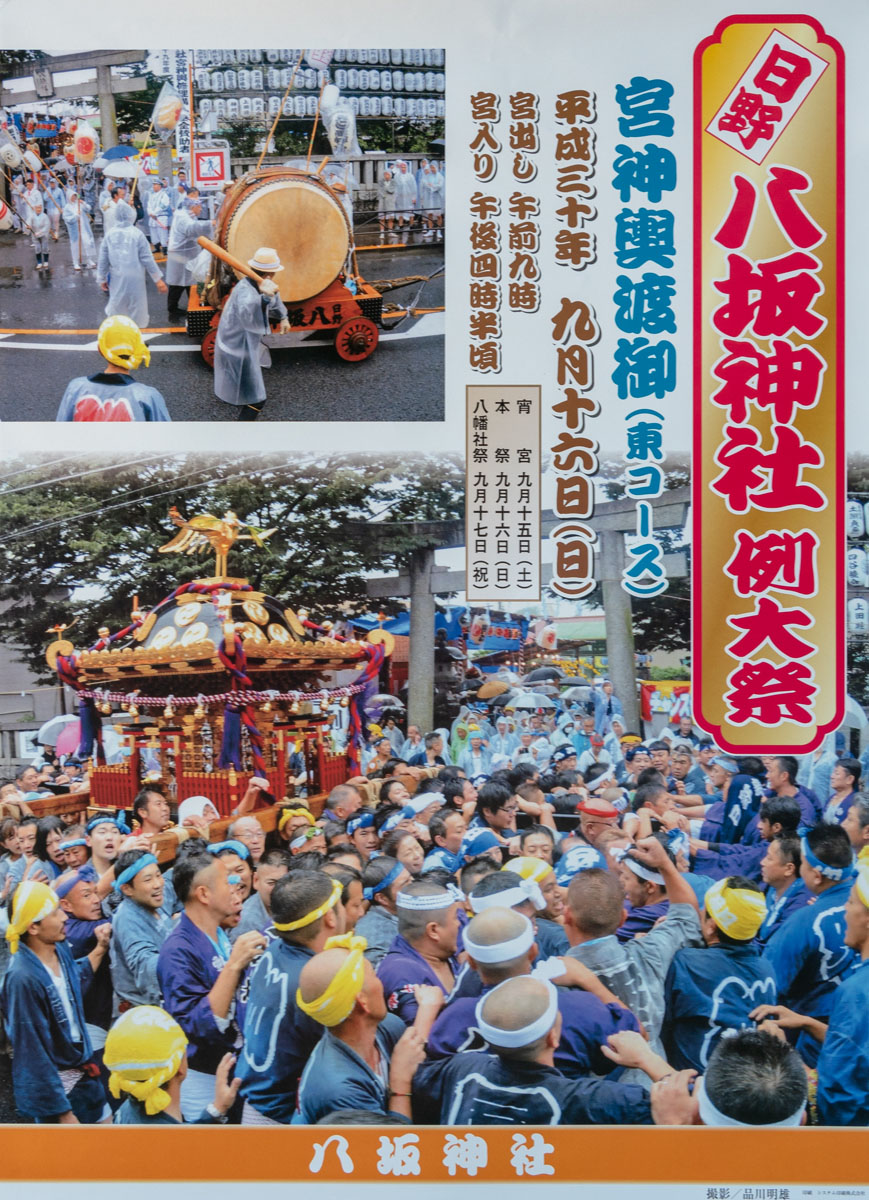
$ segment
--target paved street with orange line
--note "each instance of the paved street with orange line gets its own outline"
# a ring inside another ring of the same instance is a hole
[[[369,359],[359,363],[343,363],[330,343],[300,332],[288,339],[269,339],[274,366],[265,375],[268,400],[260,420],[299,421],[442,420],[444,403],[444,279],[432,279],[418,296],[418,283],[387,293],[387,302],[416,306],[406,320],[384,320],[377,349]],[[0,237],[0,421],[54,421],[60,399],[70,378],[99,372],[102,361],[97,350],[97,334],[107,298],[97,284],[95,270],[73,271],[67,237],[51,244],[50,271],[37,274],[29,237],[3,232]],[[147,280],[148,302],[153,325],[143,331],[151,351],[151,365],[140,370],[138,378],[161,391],[174,421],[234,421],[238,411],[213,397],[212,372],[200,356],[198,339],[189,338],[184,324],[166,320],[166,298]],[[442,244],[401,251],[402,247],[388,247],[366,255],[361,269],[369,280],[431,275],[443,265]]]

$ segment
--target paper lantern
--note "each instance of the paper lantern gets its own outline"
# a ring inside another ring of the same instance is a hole
[[[858,547],[849,547],[847,551],[846,560],[847,581],[850,586],[863,587],[869,585],[869,560],[865,551]]]
[[[869,602],[862,598],[853,598],[847,602],[847,624],[849,633],[857,635],[869,634]]]
[[[864,536],[866,532],[864,514],[864,506],[856,500],[848,500],[846,507],[846,518],[847,536],[850,538],[859,538]]]
[[[98,146],[98,138],[95,130],[86,122],[80,122],[77,127],[74,139],[75,162],[81,165],[92,163],[97,154]]]

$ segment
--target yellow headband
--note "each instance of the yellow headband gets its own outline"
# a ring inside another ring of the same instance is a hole
[[[281,832],[289,821],[295,817],[305,817],[309,825],[315,825],[315,819],[308,809],[300,808],[291,808],[284,810],[279,820],[278,827],[278,831]]]
[[[142,1005],[130,1009],[119,1018],[108,1034],[104,1051],[104,1063],[110,1071],[109,1089],[116,1099],[125,1091],[143,1103],[147,1114],[153,1116],[167,1108],[172,1098],[161,1087],[178,1073],[189,1041],[180,1026],[161,1007]]]
[[[59,898],[47,885],[34,881],[25,881],[18,886],[14,895],[12,916],[5,934],[12,955],[17,952],[21,935],[25,933],[31,924],[41,921],[59,906]]]
[[[345,949],[350,952],[323,993],[310,1002],[302,1000],[301,990],[297,989],[296,1002],[299,1008],[318,1023],[330,1028],[342,1023],[352,1012],[364,980],[364,951],[368,945],[365,938],[351,934],[347,934],[327,939],[324,949]]]
[[[307,926],[322,917],[328,911],[335,906],[343,891],[343,884],[335,878],[332,882],[332,892],[329,898],[317,908],[303,917],[291,922],[285,923],[272,922],[274,927],[277,931],[288,932]]]
[[[705,894],[705,906],[708,914],[719,929],[727,935],[739,941],[749,941],[756,935],[766,915],[766,903],[762,894],[748,889],[728,888],[726,878],[715,883]]]
[[[869,864],[859,865],[855,881],[855,885],[859,899],[869,909]]]
[[[500,869],[507,871],[511,871],[519,874],[521,878],[531,880],[538,884],[554,869],[551,865],[543,860],[528,856],[522,856],[511,860]]]

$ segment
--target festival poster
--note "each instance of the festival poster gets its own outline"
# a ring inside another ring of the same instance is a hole
[[[308,363],[303,352],[275,347],[268,419],[233,428],[200,375],[185,391],[184,374],[199,348],[164,330],[151,337],[151,382],[185,399],[171,424],[137,424],[134,439],[104,409],[101,422],[54,422],[60,387],[97,349],[89,323],[80,323],[73,290],[42,281],[32,310],[17,303],[22,277],[10,263],[0,295],[0,471],[38,470],[53,459],[126,465],[139,457],[191,472],[200,459],[285,456],[290,475],[350,454],[411,479],[417,455],[464,477],[464,505],[426,513],[444,544],[428,563],[445,605],[466,600],[478,622],[467,630],[470,662],[518,640],[506,610],[519,607],[537,624],[529,646],[562,654],[551,616],[595,617],[583,604],[592,594],[621,634],[602,641],[586,628],[581,654],[589,672],[634,681],[634,720],[666,721],[686,704],[683,672],[635,687],[654,607],[675,625],[690,611],[688,643],[666,661],[691,663],[690,700],[696,723],[733,752],[788,745],[796,754],[814,749],[842,720],[869,620],[859,449],[868,435],[857,352],[867,311],[867,243],[858,219],[869,176],[865,123],[867,12],[859,0],[835,0],[795,13],[752,2],[735,9],[715,0],[560,4],[555,1],[401,6],[384,0],[287,15],[259,0],[242,8],[220,0],[195,13],[158,0],[146,12],[90,0],[52,14],[48,54],[135,43],[163,49],[168,79],[189,46],[333,41],[341,47],[406,41],[443,50],[444,274],[430,306],[405,289],[408,324],[384,329],[370,360]],[[507,1183],[611,1198],[673,1195],[690,1200],[794,1200],[821,1195],[865,1195],[866,1173],[860,1131],[589,1128],[227,1129],[218,1149],[214,1132],[85,1128],[70,1131],[21,1124],[0,1134],[0,1176],[27,1197],[45,1196],[61,1182],[73,1195],[172,1186],[215,1196],[252,1182],[266,1195],[293,1183],[312,1193],[368,1193],[384,1184],[433,1196],[448,1182],[477,1198]],[[31,47],[44,35],[20,0],[0,11],[2,45]],[[175,531],[151,513],[140,515],[155,548]],[[346,335],[349,358],[363,354],[366,327]],[[191,150],[182,120],[176,155]],[[197,170],[225,173],[216,155]]]

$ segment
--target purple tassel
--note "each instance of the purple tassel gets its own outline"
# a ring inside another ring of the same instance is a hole
[[[241,740],[241,717],[239,711],[226,707],[224,714],[223,733],[221,750],[217,766],[222,769],[232,766],[240,770],[242,765]]]

